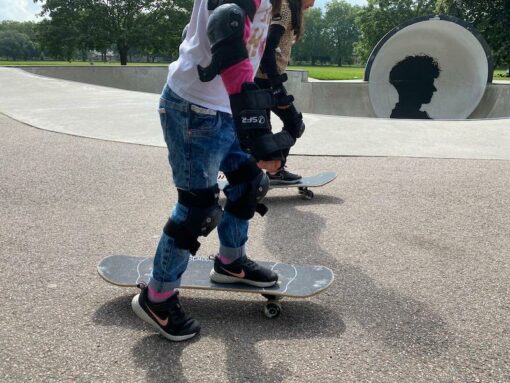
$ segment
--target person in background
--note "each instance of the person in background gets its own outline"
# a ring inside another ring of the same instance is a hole
[[[303,134],[305,127],[301,113],[296,108],[293,103],[294,97],[287,93],[284,84],[287,79],[286,70],[290,60],[292,45],[301,38],[303,31],[303,21],[304,11],[313,6],[315,0],[282,0],[280,7],[273,7],[272,18],[268,33],[264,54],[258,71],[256,75],[255,81],[262,89],[270,89],[276,98],[276,106],[271,109],[281,120],[284,124],[283,129],[288,131],[298,138]],[[285,166],[288,150],[281,168],[274,172],[267,172],[272,184],[293,184],[298,182],[302,177],[287,170]]]

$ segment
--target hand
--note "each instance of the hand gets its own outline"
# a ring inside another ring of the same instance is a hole
[[[257,166],[260,168],[272,173],[277,172],[281,167],[281,161],[279,160],[274,160],[266,161],[262,160],[257,162]]]

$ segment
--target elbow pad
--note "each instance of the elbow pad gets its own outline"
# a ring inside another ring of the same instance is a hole
[[[241,7],[236,4],[223,4],[216,8],[209,17],[207,25],[207,34],[211,44],[212,60],[209,66],[206,67],[198,66],[199,79],[204,82],[210,81],[223,70],[248,58],[248,53],[243,39],[246,13]]]

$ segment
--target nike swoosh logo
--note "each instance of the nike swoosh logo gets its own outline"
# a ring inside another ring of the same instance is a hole
[[[148,306],[147,308],[150,312],[152,315],[161,326],[164,327],[169,323],[168,318],[167,318],[164,320],[163,320],[156,315]]]
[[[236,273],[229,271],[222,267],[223,270],[229,274],[235,277],[240,278],[245,278],[246,275],[244,270],[243,269],[240,273]]]

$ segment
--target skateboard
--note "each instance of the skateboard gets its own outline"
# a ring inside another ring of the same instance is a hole
[[[333,181],[338,175],[334,172],[325,172],[312,176],[304,177],[300,179],[297,183],[290,184],[271,182],[270,185],[270,189],[277,188],[281,188],[298,187],[298,193],[305,199],[309,200],[313,199],[314,195],[313,191],[308,189],[310,188],[323,186]],[[222,190],[226,187],[228,183],[224,174],[220,172],[217,179],[218,185],[221,190]]]
[[[261,294],[267,300],[264,305],[264,315],[269,318],[274,318],[280,315],[282,308],[280,301],[285,297],[296,298],[306,298],[318,294],[330,286],[334,279],[333,271],[325,266],[311,265],[295,265],[273,262],[257,262],[260,264],[271,269],[278,274],[279,280],[275,286],[265,288],[252,286],[240,283],[230,284],[221,284],[213,282],[209,279],[209,274],[213,267],[213,259],[208,257],[190,256],[188,267],[182,277],[180,289],[196,289],[226,291]],[[107,282],[124,287],[135,287],[142,283],[147,285],[152,270],[153,258],[136,256],[112,255],[101,260],[97,267],[98,274]]]

